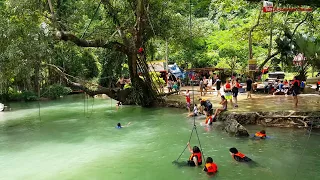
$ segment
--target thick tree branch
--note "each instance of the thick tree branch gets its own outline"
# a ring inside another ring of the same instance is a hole
[[[78,46],[83,47],[98,47],[112,49],[122,52],[126,54],[127,52],[126,48],[123,44],[114,41],[108,42],[101,40],[87,40],[81,39],[73,34],[68,32],[60,31],[58,31],[56,35],[57,38],[64,41],[70,41],[74,43]]]
[[[259,69],[262,69],[267,62],[274,57],[279,54],[280,54],[280,51],[278,51],[274,53],[270,56],[268,56],[260,66]]]
[[[122,90],[119,88],[108,88],[97,85],[89,82],[90,85],[94,85],[97,86],[97,89],[95,90],[90,89],[83,85],[83,84],[71,81],[68,77],[73,77],[71,78],[79,79],[65,73],[58,67],[52,64],[45,64],[43,65],[47,66],[52,69],[57,73],[72,87],[74,87],[78,88],[82,90],[92,97],[99,94],[105,94],[111,98],[121,102],[124,104],[133,104],[133,102],[128,101],[128,97],[131,92],[131,90],[129,89]]]

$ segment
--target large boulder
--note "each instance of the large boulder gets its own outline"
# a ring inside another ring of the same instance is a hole
[[[234,119],[230,119],[225,121],[225,125],[224,129],[230,134],[232,134],[238,137],[248,137],[249,135],[249,134],[245,127],[238,123],[238,121]]]

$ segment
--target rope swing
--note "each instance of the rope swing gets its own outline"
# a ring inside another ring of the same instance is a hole
[[[197,138],[199,145],[199,146],[202,156],[203,161],[205,160],[204,155],[201,144],[199,136],[197,131],[197,127],[195,121],[196,117],[194,115],[193,118],[193,127],[188,141],[189,143],[192,138],[193,133],[195,130]],[[191,0],[189,2],[189,24],[190,40],[190,46],[191,48],[192,40],[192,13]],[[173,163],[178,162],[182,155],[186,150],[188,146],[187,144],[186,146],[179,156]],[[193,100],[193,105],[195,101],[194,92],[194,83],[192,83]],[[190,63],[192,60],[192,54],[190,57]]]

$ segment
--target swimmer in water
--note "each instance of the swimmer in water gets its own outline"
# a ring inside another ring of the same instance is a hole
[[[218,170],[218,168],[216,164],[214,163],[212,158],[210,157],[209,156],[206,160],[206,163],[204,168],[203,171],[207,172],[207,175],[214,175]]]
[[[265,139],[266,139],[267,135],[266,137],[266,133],[265,130],[261,130],[260,132],[255,133],[254,137],[256,138]]]
[[[131,123],[130,121],[127,125],[123,126],[121,126],[121,123],[117,123],[117,124],[116,128],[121,129],[119,128],[128,127]]]
[[[248,162],[252,161],[252,160],[243,154],[239,152],[238,151],[237,149],[233,147],[234,148],[231,148],[229,149],[230,153],[234,160],[235,160],[239,162]]]

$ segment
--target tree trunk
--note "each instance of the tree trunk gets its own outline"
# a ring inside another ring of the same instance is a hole
[[[272,47],[273,33],[273,18],[274,12],[271,12],[270,21],[270,26],[271,24],[270,31],[270,37],[269,44],[268,53],[268,57],[271,56]]]
[[[261,13],[262,11],[260,7],[259,12],[259,14],[257,22],[250,30],[249,33],[249,59],[252,59],[253,58],[252,45],[252,34],[255,28],[259,25],[260,21]]]

